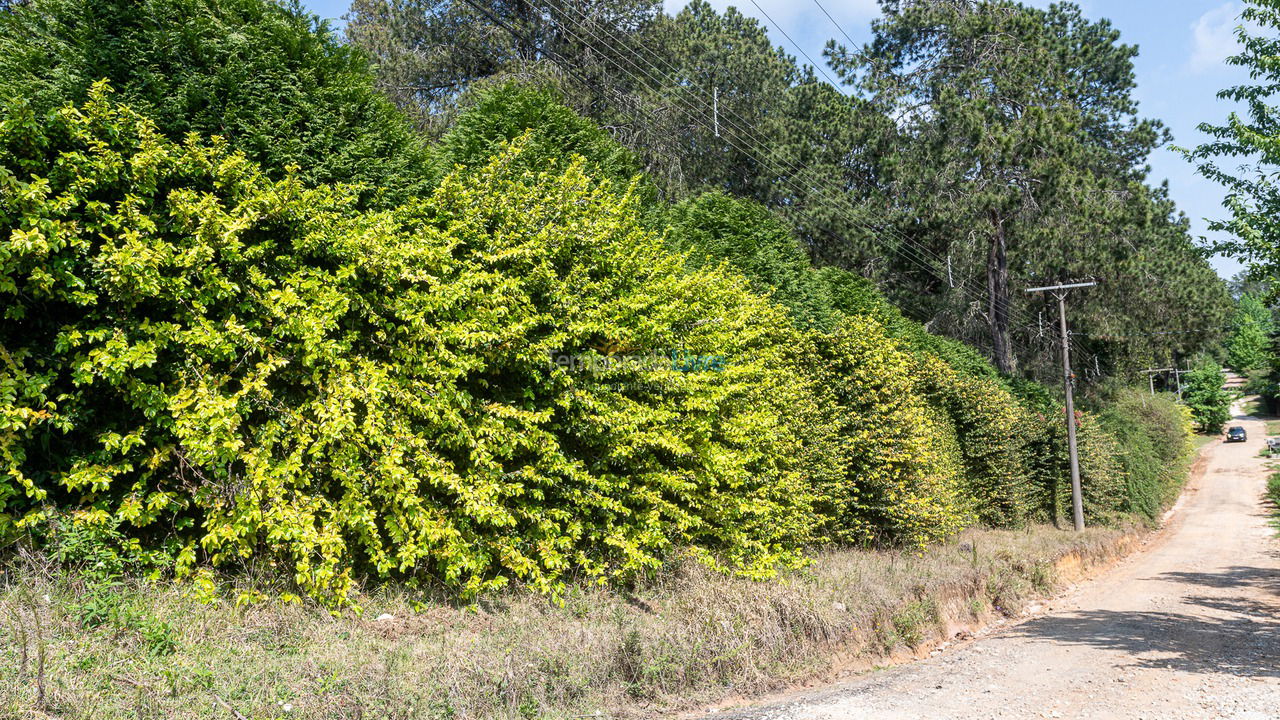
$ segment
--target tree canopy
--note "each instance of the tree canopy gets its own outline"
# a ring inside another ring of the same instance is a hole
[[[1242,48],[1240,53],[1227,59],[1226,63],[1247,69],[1253,82],[1220,90],[1218,97],[1244,106],[1244,113],[1230,112],[1223,124],[1203,123],[1198,128],[1214,139],[1186,152],[1201,174],[1224,185],[1228,191],[1223,203],[1230,217],[1211,222],[1209,228],[1227,233],[1226,238],[1217,244],[1217,249],[1230,253],[1249,263],[1255,277],[1271,280],[1280,275],[1280,191],[1275,182],[1275,170],[1280,164],[1280,107],[1276,104],[1280,89],[1280,37],[1275,34],[1280,28],[1280,3],[1275,0],[1247,0],[1235,32]]]
[[[476,18],[473,7],[458,1],[436,3],[426,20],[416,4],[363,0],[353,8],[351,42],[384,59],[380,83],[448,89],[429,97],[392,93],[411,114],[450,123],[454,98],[510,77],[549,85],[633,152],[662,196],[678,201],[712,190],[759,203],[780,218],[818,265],[832,266],[871,279],[911,317],[946,335],[977,346],[1003,370],[1047,377],[1056,370],[1056,350],[1047,337],[1053,309],[1021,288],[1092,276],[1100,285],[1073,298],[1072,313],[1086,329],[1075,341],[1090,372],[1117,373],[1197,352],[1220,341],[1230,308],[1227,292],[1193,241],[1165,186],[1148,182],[1145,164],[1149,153],[1169,138],[1159,122],[1139,116],[1133,96],[1135,47],[1124,44],[1109,22],[1089,20],[1070,2],[1043,10],[1009,2],[886,2],[867,47],[828,46],[829,69],[847,82],[843,92],[772,44],[761,23],[731,8],[721,13],[699,0],[668,16],[643,3],[563,4],[550,9],[503,2],[485,6],[521,38],[506,36],[486,16],[469,30],[497,35],[496,54],[442,68],[445,31]]]
[[[341,42],[328,26],[302,10],[297,0],[282,4],[260,0],[31,0],[0,14],[0,103],[26,102],[39,116],[70,103],[84,102],[95,82],[106,79],[121,99],[148,116],[167,137],[180,140],[188,133],[221,137],[277,179],[292,165],[307,183],[341,182],[365,185],[365,201],[387,205],[402,201],[426,189],[426,145],[395,108],[373,86],[373,71],[361,52]]]

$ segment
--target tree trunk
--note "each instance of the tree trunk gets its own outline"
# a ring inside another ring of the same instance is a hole
[[[1008,269],[1005,232],[1002,218],[993,210],[989,215],[992,231],[987,267],[988,301],[988,321],[991,335],[993,360],[998,370],[1006,374],[1013,374],[1016,370],[1017,360],[1013,350],[1010,336],[1009,321],[1010,300],[1008,289]]]

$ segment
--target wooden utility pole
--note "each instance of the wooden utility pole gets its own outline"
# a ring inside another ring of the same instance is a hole
[[[1189,368],[1180,369],[1176,367],[1176,362],[1174,368],[1172,368],[1175,375],[1175,380],[1178,397],[1180,401],[1183,399],[1183,386],[1181,382],[1181,373],[1191,372]]]
[[[1065,396],[1065,407],[1071,479],[1074,529],[1078,532],[1084,530],[1084,522],[1082,496],[1076,438],[1076,427],[1074,413],[1073,388],[1073,374],[1071,370],[1069,350],[1070,340],[1065,313],[1065,298],[1069,290],[1094,286],[1097,282],[1084,282],[1041,287],[1026,289],[1027,293],[1042,292],[1052,292],[1057,300],[1059,309]]]
[[[1141,371],[1149,375],[1149,381],[1150,391],[1153,396],[1155,395],[1154,386],[1154,377],[1156,373],[1172,372],[1177,370],[1173,367],[1167,368],[1151,368]]]
[[[718,85],[713,87],[713,110],[714,136],[717,138],[721,137],[720,136],[718,117]]]

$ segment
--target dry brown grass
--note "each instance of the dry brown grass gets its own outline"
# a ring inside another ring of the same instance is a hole
[[[91,596],[77,581],[32,561],[10,574],[0,598],[0,717],[130,718],[523,718],[580,716],[599,712],[616,717],[638,717],[758,693],[878,662],[998,613],[1014,614],[1029,600],[1053,590],[1056,562],[1067,554],[1087,565],[1111,558],[1125,531],[1095,528],[1080,535],[1040,525],[1024,531],[976,530],[922,553],[840,550],[820,554],[810,568],[764,583],[716,575],[692,563],[680,563],[632,594],[585,586],[571,589],[561,606],[515,591],[466,608],[428,600],[406,589],[381,589],[361,598],[365,616],[332,616],[316,608],[267,601],[236,608],[231,600],[201,605],[173,584],[137,584],[105,599]],[[93,629],[81,624],[89,602],[119,603],[125,610]],[[33,661],[38,650],[45,654],[44,703],[39,704]],[[14,613],[24,618],[25,644]]]

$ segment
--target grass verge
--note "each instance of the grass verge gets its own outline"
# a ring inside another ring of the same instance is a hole
[[[0,717],[175,718],[557,718],[602,713],[615,717],[637,717],[759,693],[900,657],[1000,614],[1013,615],[1089,565],[1106,562],[1126,551],[1127,530],[1098,528],[1077,534],[1042,525],[1024,530],[970,530],[954,541],[919,553],[841,550],[820,554],[809,568],[766,583],[716,575],[691,562],[678,563],[644,587],[625,593],[587,585],[574,588],[559,606],[517,590],[467,608],[432,600],[406,589],[381,591],[363,598],[364,617],[333,616],[312,607],[269,601],[245,603],[191,598],[190,588],[168,583],[124,582],[92,586],[33,555],[9,569],[0,595]]]

